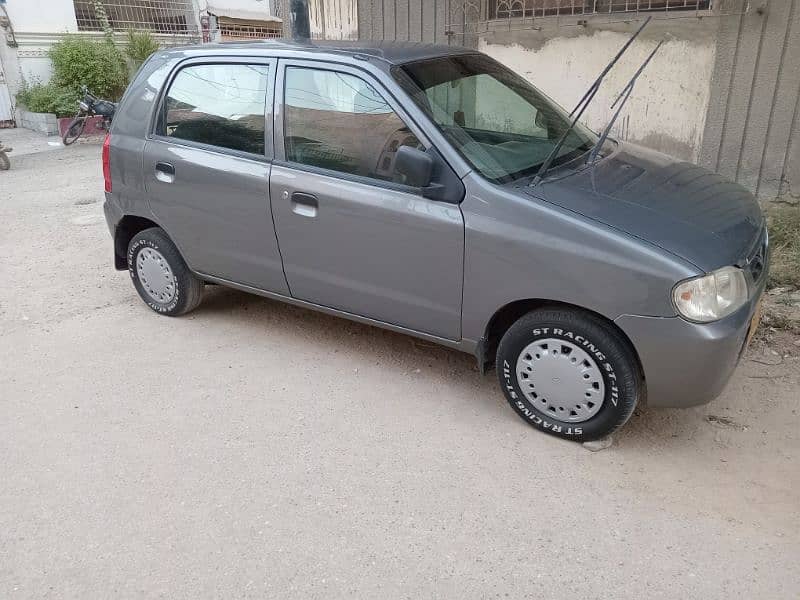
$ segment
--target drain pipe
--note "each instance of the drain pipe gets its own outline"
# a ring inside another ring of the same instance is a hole
[[[292,39],[299,41],[310,41],[311,36],[310,29],[310,21],[308,0],[290,0],[289,16],[291,33]]]

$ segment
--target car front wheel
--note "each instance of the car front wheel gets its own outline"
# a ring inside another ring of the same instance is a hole
[[[645,388],[637,358],[629,343],[612,325],[596,315],[582,311],[557,307],[536,309],[523,316],[506,331],[498,347],[496,363],[500,384],[509,403],[522,418],[535,427],[550,434],[576,441],[589,441],[607,436],[625,424],[644,395]]]

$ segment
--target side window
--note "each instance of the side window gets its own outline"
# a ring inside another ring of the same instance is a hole
[[[376,90],[369,84],[358,77],[343,73],[309,68],[289,67],[286,71],[285,94],[285,142],[286,156],[289,161],[382,180],[401,182],[400,176],[395,174],[394,163],[398,147],[406,145],[421,149],[420,142]]]
[[[265,107],[269,66],[264,65],[218,64],[188,66],[180,70],[172,82],[166,97],[164,119],[160,133],[167,136],[255,154],[263,154],[265,149]]]

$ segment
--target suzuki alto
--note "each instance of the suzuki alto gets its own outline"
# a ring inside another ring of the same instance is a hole
[[[103,148],[106,217],[112,235],[115,267],[127,271],[144,303],[159,315],[180,316],[199,306],[205,283],[219,284],[411,335],[474,355],[481,374],[494,365],[501,389],[513,409],[534,428],[580,442],[606,436],[627,422],[636,406],[685,407],[709,402],[723,390],[756,327],[759,301],[767,279],[768,241],[765,220],[751,192],[699,166],[589,130],[523,78],[484,54],[464,48],[402,43],[264,41],[197,46],[159,51],[144,64],[122,98]]]

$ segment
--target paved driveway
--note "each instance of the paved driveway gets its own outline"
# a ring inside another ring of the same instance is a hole
[[[596,453],[533,431],[509,409],[492,375],[480,377],[470,357],[408,338],[218,287],[209,288],[202,308],[182,319],[154,315],[138,299],[126,274],[113,271],[109,235],[102,219],[99,144],[81,145],[15,157],[11,172],[0,172],[0,598],[344,598],[797,598],[800,588],[800,443],[798,428],[800,361],[754,347],[722,398],[706,407],[682,411],[646,411],[636,414],[611,449]]]

